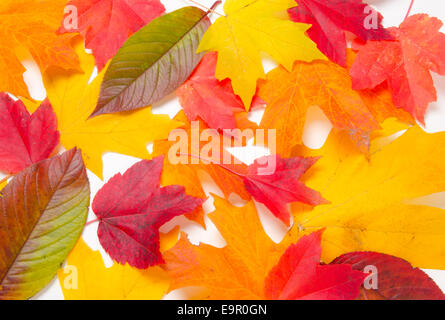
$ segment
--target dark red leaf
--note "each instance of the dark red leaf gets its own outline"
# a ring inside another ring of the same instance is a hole
[[[369,300],[445,300],[445,295],[435,283],[428,275],[418,268],[413,268],[410,263],[400,258],[380,253],[370,252],[351,252],[343,255],[335,259],[331,264],[347,264],[351,265],[353,269],[362,271],[368,266],[373,266],[378,273],[374,274],[376,282],[369,284],[378,287],[375,289],[366,289],[363,285],[359,299]]]
[[[203,203],[203,200],[186,195],[184,187],[175,185],[160,188],[160,181],[163,165],[163,157],[161,156],[150,161],[144,160],[131,167],[124,175],[118,174],[111,178],[97,194],[93,203],[93,210],[100,220],[98,234],[101,244],[114,260],[122,264],[128,263],[132,266],[142,269],[155,265],[162,264],[164,261],[159,249],[159,228],[164,224],[176,216],[191,212]]]

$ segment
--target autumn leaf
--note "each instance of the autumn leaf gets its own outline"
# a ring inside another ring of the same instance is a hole
[[[300,238],[297,243],[290,246],[281,257],[278,263],[270,272],[265,282],[265,294],[269,299],[290,300],[350,300],[354,299],[359,295],[361,285],[366,275],[358,269],[354,271],[350,265],[335,264],[327,265],[320,265],[321,251],[321,240],[322,230]]]
[[[335,136],[331,135],[323,148],[314,152],[298,152],[304,156],[321,156],[320,160],[305,174],[303,181],[308,187],[320,191],[332,204],[308,208],[298,204],[293,204],[293,210],[295,227],[308,233],[321,228],[326,228],[323,238],[323,261],[330,261],[344,253],[358,251],[374,251],[396,256],[409,262],[416,267],[436,269],[445,269],[443,246],[445,239],[445,215],[443,210],[416,202],[417,198],[445,190],[445,181],[440,178],[444,172],[443,159],[445,152],[443,141],[445,133],[428,134],[418,127],[411,127],[402,136],[391,142],[376,140],[373,153],[368,160],[355,150],[346,134]]]
[[[316,43],[321,52],[322,52],[334,62],[346,68],[346,51],[347,45],[345,31],[349,31],[364,41],[371,40],[394,40],[391,35],[381,24],[383,17],[368,5],[361,0],[295,0],[298,6],[288,10],[291,20],[302,23],[307,23],[313,26],[307,30],[308,36]]]
[[[155,141],[152,156],[168,155],[164,165],[163,181],[172,181],[169,183],[174,183],[184,185],[188,194],[198,197],[201,192],[203,193],[201,186],[197,187],[198,175],[198,171],[202,170],[208,174],[225,195],[228,198],[233,192],[243,199],[249,199],[250,196],[245,189],[242,178],[218,164],[223,163],[224,159],[232,164],[231,169],[241,172],[245,170],[247,166],[237,159],[224,148],[225,143],[231,146],[244,146],[246,142],[245,139],[241,138],[235,141],[233,136],[224,135],[214,130],[209,130],[205,123],[198,120],[193,124],[188,121],[182,110],[174,119],[184,123],[182,127],[174,130],[170,133],[169,141],[165,140]],[[235,115],[238,130],[251,129],[255,129],[256,125],[246,119],[246,112]],[[210,143],[211,146],[218,144],[215,154],[208,150],[204,150],[207,143],[203,143],[200,138],[203,134]],[[199,141],[199,144],[194,143],[193,141]],[[181,140],[182,137],[186,138]]]
[[[69,25],[65,26],[64,22],[68,21],[73,12],[67,13],[61,27],[59,29],[59,33],[69,33],[78,32],[86,39],[86,48],[91,49],[96,60],[96,64],[100,70],[106,65],[107,61],[113,57],[128,37],[155,18],[164,13],[165,9],[159,0],[70,0],[67,5],[76,7],[77,23],[73,26]]]
[[[291,70],[295,60],[311,61],[315,59],[325,59],[310,39],[306,37],[305,32],[311,25],[294,23],[288,18],[286,10],[295,6],[295,2],[291,0],[245,0],[241,1],[229,0],[224,3],[225,16],[218,18],[203,37],[197,52],[210,51],[218,51],[218,59],[215,77],[219,80],[231,79],[235,94],[239,95],[248,111],[256,90],[257,80],[265,76],[261,61],[260,52],[267,52],[275,61],[284,66],[287,70]]]
[[[104,76],[97,105],[90,117],[142,108],[157,102],[176,90],[189,76],[202,58],[202,54],[197,54],[196,50],[203,35],[211,24],[206,12],[196,7],[185,7],[157,18],[130,37],[123,45],[112,59]]]
[[[170,250],[164,253],[165,267],[171,277],[170,291],[177,289],[192,286],[206,289],[204,296],[211,300],[219,299],[242,300],[265,299],[264,290],[264,282],[269,272],[278,262],[281,256],[292,241],[297,239],[292,233],[288,233],[280,244],[275,244],[266,234],[259,219],[254,203],[250,200],[245,207],[233,207],[227,200],[216,197],[214,203],[217,211],[207,215],[216,226],[226,242],[226,247],[218,248],[202,243],[198,246],[191,245],[183,233],[179,242]]]
[[[360,286],[364,277],[363,273],[355,271],[349,266],[336,266],[339,268],[319,268],[321,251],[320,244],[321,233],[317,232],[302,238],[295,244],[289,247],[292,242],[298,239],[292,232],[288,233],[280,243],[276,244],[266,235],[259,219],[253,202],[249,202],[243,207],[232,206],[227,200],[215,197],[216,211],[208,215],[226,241],[226,247],[218,248],[202,243],[198,246],[191,245],[183,233],[179,242],[170,250],[165,253],[166,267],[172,279],[170,290],[193,286],[206,290],[198,297],[212,300],[219,299],[239,299],[243,300],[262,299],[292,299],[301,298],[312,293],[314,299],[325,299],[329,294],[334,297],[334,293],[328,290],[323,292],[323,284],[337,285],[338,298],[354,298],[358,295]],[[292,272],[289,267],[295,272],[291,277],[287,272]],[[290,283],[289,288],[285,288],[286,282]],[[288,259],[290,254],[293,259]],[[281,298],[279,292],[283,293]]]
[[[364,45],[358,46],[359,52],[350,72],[353,80],[353,89],[359,89],[373,88],[387,81],[395,104],[398,108],[403,108],[424,125],[425,113],[430,102],[436,101],[437,97],[430,71],[440,74],[445,76],[445,59],[443,55],[445,48],[445,35],[439,31],[443,24],[438,18],[430,18],[427,14],[419,14],[408,17],[398,28],[389,29],[397,41],[370,41]]]
[[[360,94],[352,89],[351,79],[347,70],[331,62],[323,61],[315,61],[311,63],[296,62],[291,72],[279,67],[268,73],[267,80],[260,83],[258,94],[267,104],[266,110],[260,125],[262,128],[277,129],[277,153],[283,156],[289,156],[293,147],[298,144],[302,144],[302,139],[307,110],[312,106],[319,106],[333,125],[335,131],[346,131],[362,152],[369,153],[369,141],[371,132],[381,128],[367,104],[374,105],[376,109],[381,105],[379,100],[375,99],[364,100]]]
[[[159,249],[159,228],[174,217],[190,212],[202,204],[203,200],[186,195],[182,186],[176,185],[160,188],[160,182],[164,157],[159,157],[150,161],[144,160],[131,167],[124,175],[118,174],[109,180],[96,195],[92,207],[99,220],[98,236],[101,244],[114,260],[121,264],[127,263],[132,266],[141,269],[160,264],[164,262]]]
[[[66,70],[71,69],[79,70],[79,62],[70,42],[73,35],[57,35],[56,31],[62,18],[66,0],[3,0],[0,4],[0,14],[2,18],[0,22],[0,70],[2,70],[0,78],[0,91],[8,92],[17,96],[30,97],[28,90],[23,78],[23,74],[26,70],[21,61],[30,54],[43,72],[50,66],[57,66]]]
[[[59,142],[59,134],[57,130],[57,121],[56,116],[52,110],[51,106],[46,100],[31,116],[25,106],[20,100],[16,101],[12,99],[5,93],[0,93],[0,122],[2,125],[0,128],[0,170],[10,173],[16,173],[35,163],[45,159],[49,157]]]
[[[93,251],[85,242],[81,238],[68,257],[66,267],[58,271],[58,276],[65,300],[157,300],[161,299],[168,289],[169,283],[168,274],[159,267],[152,267],[145,270],[139,270],[126,265],[114,264],[111,268],[106,268],[101,255],[98,251]]]
[[[366,288],[362,285],[360,299],[365,300],[445,300],[445,295],[429,276],[418,268],[413,268],[408,262],[396,257],[374,252],[353,252],[341,256],[335,259],[331,264],[350,264],[354,270],[365,270],[366,267],[372,267],[375,274],[371,273],[371,277],[374,276],[374,280],[369,283],[370,287]]]
[[[240,98],[234,94],[230,80],[228,79],[220,81],[215,78],[217,55],[214,51],[205,55],[190,77],[177,91],[180,103],[185,112],[190,122],[201,118],[210,128],[222,130],[225,129],[235,129],[237,125],[235,117],[235,113],[245,111],[244,106]],[[254,99],[251,108],[260,104],[259,99]]]
[[[314,206],[329,203],[322,197],[320,193],[305,186],[300,180],[301,176],[319,159],[315,158],[306,158],[300,157],[284,159],[277,155],[262,157],[254,161],[254,163],[247,168],[245,174],[241,174],[246,190],[255,200],[264,204],[273,214],[287,225],[290,223],[290,214],[286,204],[297,201]]]
[[[52,68],[43,75],[44,84],[50,101],[57,116],[62,145],[68,149],[76,146],[82,149],[82,153],[87,167],[101,179],[103,170],[102,157],[105,152],[115,152],[141,158],[148,157],[147,144],[154,140],[166,138],[169,132],[181,124],[172,120],[166,115],[152,115],[150,108],[130,113],[115,115],[106,115],[87,120],[89,116],[94,109],[98,98],[100,87],[104,72],[103,70],[89,85],[90,76],[94,66],[94,57],[86,54],[81,44],[77,43],[76,49],[81,60],[82,69],[86,70],[84,74],[79,73],[65,72],[59,69]]]
[[[15,176],[2,191],[3,195],[0,199],[0,299],[27,299],[31,297],[47,285],[56,274],[69,252],[74,246],[84,227],[88,212],[90,193],[89,184],[80,151],[73,149],[66,152],[35,164],[29,167]]]

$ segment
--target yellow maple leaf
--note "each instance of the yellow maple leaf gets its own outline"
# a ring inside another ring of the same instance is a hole
[[[109,268],[105,267],[101,254],[97,251],[93,251],[81,238],[76,245],[68,257],[66,267],[59,270],[58,275],[59,280],[64,296],[66,300],[119,300],[123,299],[134,300],[143,299],[150,300],[161,299],[168,289],[169,283],[168,274],[159,267],[152,267],[145,270],[141,270],[125,265],[115,264]]]
[[[80,58],[82,68],[86,73],[67,72],[57,68],[51,68],[43,75],[43,79],[48,97],[57,116],[62,145],[67,149],[75,147],[81,148],[86,167],[101,178],[103,169],[102,156],[105,152],[115,152],[141,158],[148,157],[147,144],[155,140],[166,138],[171,130],[181,125],[181,123],[170,119],[167,115],[152,115],[150,107],[135,111],[117,114],[99,116],[92,119],[87,119],[96,106],[101,84],[106,68],[88,85],[89,79],[94,67],[94,57],[86,53],[82,45],[79,41],[76,45],[76,50]]]
[[[417,267],[437,269],[445,269],[445,211],[419,202],[418,198],[445,190],[445,168],[443,161],[445,154],[445,133],[428,134],[416,126],[409,129],[400,137],[391,142],[387,139],[377,139],[371,147],[372,153],[368,161],[356,150],[347,135],[330,136],[322,149],[309,154],[314,155],[321,155],[321,159],[305,175],[307,186],[321,191],[331,204],[310,208],[297,204],[292,205],[294,214],[294,227],[307,233],[326,227],[323,237],[323,261],[329,261],[345,252],[360,251],[376,251],[396,256],[405,259]]]
[[[78,69],[78,59],[70,43],[73,35],[57,35],[56,32],[59,27],[63,17],[66,0],[1,0],[0,5],[0,67],[3,71],[0,75],[0,91],[6,91],[18,96],[29,97],[28,89],[23,78],[24,67],[20,61],[30,54],[43,72],[50,66],[56,66],[66,69]]]
[[[311,61],[315,59],[326,59],[324,55],[319,52],[315,44],[304,34],[311,25],[291,22],[287,14],[286,9],[297,6],[294,0],[226,0],[224,6],[225,16],[218,18],[205,34],[201,41],[198,52],[207,51],[218,51],[218,59],[215,76],[220,80],[230,78],[235,93],[240,96],[247,110],[250,108],[252,98],[256,90],[257,79],[265,77],[261,61],[261,51],[266,53],[290,71],[295,60]]]
[[[170,290],[187,287],[202,287],[206,292],[200,293],[199,298],[218,299],[265,299],[264,292],[264,281],[272,267],[276,264],[290,243],[298,239],[290,231],[279,244],[274,243],[265,232],[259,218],[253,201],[248,202],[244,207],[235,207],[226,200],[215,196],[215,203],[216,211],[209,214],[209,217],[216,226],[227,243],[223,249],[201,243],[198,247],[193,245],[183,235],[175,247],[163,254],[166,262],[166,268],[171,276]]]

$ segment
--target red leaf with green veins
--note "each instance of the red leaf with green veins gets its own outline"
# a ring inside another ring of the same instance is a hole
[[[438,18],[431,18],[425,14],[419,14],[408,17],[398,28],[390,28],[389,30],[395,37],[397,41],[371,41],[363,45],[358,46],[359,51],[350,71],[352,77],[354,89],[359,90],[375,87],[386,81],[390,88],[395,105],[399,108],[403,108],[414,116],[419,122],[424,123],[424,117],[429,103],[437,100],[437,96],[430,70],[445,76],[445,34],[439,31],[443,24]]]
[[[35,163],[45,159],[49,157],[59,142],[59,133],[57,130],[57,120],[50,104],[46,100],[31,116],[25,106],[21,101],[15,101],[5,93],[0,93],[0,171],[5,171],[9,173],[16,173]]]
[[[389,40],[393,39],[390,33],[382,26],[381,22],[383,18],[380,14],[372,10],[370,6],[360,0],[296,0],[299,6],[289,9],[289,14],[292,20],[296,22],[312,24],[312,27],[306,32],[309,36],[317,45],[320,50],[333,61],[346,68],[346,52],[347,44],[345,35],[345,31],[349,31],[364,41],[369,40]]]
[[[155,18],[163,14],[165,9],[159,0],[72,0],[67,4],[77,8],[78,21],[76,30],[68,28],[63,25],[58,31],[62,33],[79,32],[84,36],[86,43],[86,48],[91,49],[95,57],[98,68],[101,69],[106,65],[107,61],[113,57],[129,36],[135,32]],[[71,12],[67,14],[66,18],[70,18]]]
[[[97,194],[92,205],[93,209],[99,220],[98,236],[103,247],[115,261],[121,264],[128,263],[132,266],[141,269],[164,263],[160,250],[159,235],[159,228],[174,217],[191,212],[203,203],[203,200],[186,195],[184,187],[175,185],[160,188],[160,181],[163,165],[163,155],[150,161],[144,160],[131,167],[124,175],[118,174],[111,178]]]
[[[320,193],[307,187],[300,180],[302,176],[319,158],[306,158],[300,157],[283,159],[277,154],[257,159],[253,164],[248,167],[247,172],[243,177],[246,189],[256,201],[263,203],[278,218],[288,225],[290,221],[290,214],[286,204],[293,202],[302,202],[313,206],[328,203],[321,195]]]
[[[445,300],[445,295],[430,277],[420,269],[412,267],[410,263],[400,258],[385,254],[373,252],[351,252],[343,255],[335,259],[331,264],[347,264],[351,265],[353,269],[362,271],[368,266],[373,266],[376,272],[374,279],[370,278],[369,289],[366,289],[363,285],[359,299],[368,300]]]
[[[301,299],[320,300],[348,300],[355,299],[359,294],[360,287],[366,275],[362,272],[353,270],[350,265],[320,265],[321,251],[321,237],[323,230],[302,237],[296,244],[290,246],[282,256],[277,264],[270,272],[265,281],[265,291],[266,297],[270,299],[291,300]]]

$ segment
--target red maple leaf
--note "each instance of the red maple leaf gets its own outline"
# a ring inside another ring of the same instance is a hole
[[[395,37],[397,41],[371,41],[363,45],[356,45],[359,51],[350,71],[353,82],[353,88],[357,90],[373,88],[386,81],[392,93],[393,99],[396,106],[405,110],[410,113],[424,125],[424,116],[429,103],[437,100],[437,96],[430,70],[445,76],[445,34],[438,32],[443,24],[439,19],[430,17],[425,14],[418,14],[409,17],[397,28],[388,29]]]
[[[331,264],[350,264],[354,270],[363,270],[367,267],[374,267],[374,280],[370,279],[369,288],[362,287],[359,299],[369,300],[445,300],[445,295],[432,279],[424,272],[420,269],[412,267],[410,263],[400,258],[381,253],[371,252],[351,252],[343,255],[335,259]]]
[[[245,111],[245,108],[241,100],[233,91],[230,79],[220,81],[215,78],[216,65],[217,61],[217,52],[210,52],[205,55],[188,80],[178,89],[177,93],[181,105],[189,121],[197,120],[199,116],[210,128],[223,130],[224,129],[234,129],[238,126],[236,125],[235,113]],[[252,102],[251,110],[264,102],[256,96]]]
[[[265,294],[268,299],[291,300],[301,299],[308,300],[348,300],[355,299],[359,294],[360,287],[366,275],[360,271],[353,270],[351,266],[339,264],[335,265],[320,265],[321,251],[321,237],[324,230],[320,230],[309,235],[302,237],[297,243],[290,246],[282,256],[276,266],[270,271],[265,283]]]
[[[5,93],[0,93],[0,170],[14,174],[24,169],[30,165],[45,159],[49,157],[59,142],[59,133],[57,130],[57,119],[49,102],[45,101],[41,105],[31,116],[25,106],[20,100],[15,101]]]
[[[101,244],[114,260],[121,264],[128,263],[132,266],[141,269],[164,263],[160,250],[159,235],[159,228],[174,217],[191,212],[203,203],[203,200],[186,195],[184,187],[175,185],[160,188],[160,182],[163,165],[163,155],[150,161],[144,160],[131,167],[124,175],[118,174],[111,178],[97,194],[93,202],[92,208],[99,220],[98,236]]]
[[[388,40],[393,39],[391,35],[381,24],[383,17],[368,5],[360,0],[296,0],[298,6],[288,10],[290,16],[293,21],[298,22],[312,24],[312,26],[307,32],[308,36],[316,43],[321,52],[322,52],[333,61],[346,68],[346,51],[347,45],[345,31],[351,32],[362,40]],[[376,22],[374,26],[368,21],[372,14],[375,14]]]
[[[164,13],[165,9],[159,0],[72,0],[67,4],[77,8],[78,19],[77,24],[77,29],[66,28],[63,22],[59,32],[62,33],[79,32],[84,36],[86,43],[86,48],[91,49],[96,60],[96,64],[99,70],[103,68],[109,59],[113,57],[128,38],[132,34],[157,17]],[[67,18],[73,13],[67,13]]]
[[[302,176],[319,158],[307,158],[299,157],[283,159],[278,155],[272,155],[257,159],[254,163],[247,168],[247,172],[243,176],[244,184],[246,189],[255,200],[262,203],[278,218],[288,225],[290,221],[290,214],[286,204],[296,201],[311,205],[316,205],[329,203],[321,195],[320,193],[307,187],[300,180]]]

